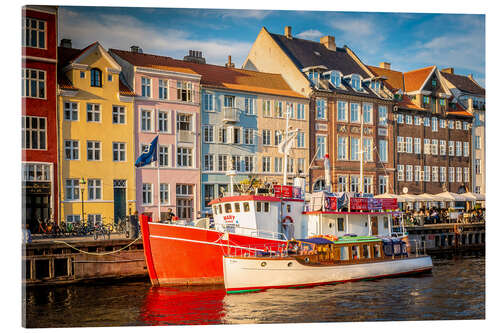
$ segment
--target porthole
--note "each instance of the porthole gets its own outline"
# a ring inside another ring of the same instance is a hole
[[[261,266],[264,267],[268,264],[265,262],[261,262]]]
[[[306,263],[309,263],[310,260],[309,257],[306,257],[305,260]]]
[[[288,262],[287,266],[290,267],[292,266],[292,262]]]

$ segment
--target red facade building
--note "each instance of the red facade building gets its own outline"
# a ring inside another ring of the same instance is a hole
[[[58,206],[57,161],[58,157],[57,136],[57,103],[56,96],[57,38],[57,7],[51,6],[25,6],[22,10],[23,25],[22,48],[22,166],[23,173],[22,184],[23,221],[28,224],[32,231],[36,230],[39,219],[53,218],[57,221],[58,213]]]

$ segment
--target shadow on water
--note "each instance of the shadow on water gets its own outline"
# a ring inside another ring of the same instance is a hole
[[[275,289],[254,293],[226,295],[223,286],[201,287],[151,287],[148,282],[135,282],[101,285],[85,285],[45,288],[33,288],[27,290],[25,298],[27,327],[127,326],[152,325],[179,325],[265,323],[293,323],[367,321],[432,320],[457,319],[485,319],[485,259],[475,258],[435,259],[433,274],[346,283],[309,288],[291,289]]]

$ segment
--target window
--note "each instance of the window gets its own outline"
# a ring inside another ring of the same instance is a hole
[[[463,181],[465,182],[469,182],[469,169],[468,167],[464,167],[464,174]]]
[[[450,121],[449,119],[448,124],[449,129],[454,129],[454,123],[451,119]]]
[[[430,166],[424,166],[424,181],[426,182],[430,182]]]
[[[379,140],[379,149],[378,154],[379,152],[379,158],[381,162],[388,162],[388,141],[386,140]]]
[[[440,155],[445,156],[446,156],[446,140],[440,140],[439,153]]]
[[[398,181],[403,181],[405,180],[404,175],[404,165],[397,165],[397,175]]]
[[[414,153],[417,154],[421,154],[421,139],[419,138],[414,138]]]
[[[359,192],[359,176],[352,176],[351,174],[350,179],[350,191],[353,192]]]
[[[163,183],[161,183],[160,186],[160,204],[168,204],[169,202],[169,184]]]
[[[246,97],[244,101],[245,101],[245,114],[253,115],[255,114],[254,109],[254,107],[255,99],[253,98]]]
[[[442,128],[446,128],[446,120],[442,119],[439,119],[439,127]]]
[[[351,85],[354,90],[361,91],[361,80],[360,76],[356,75],[353,75],[351,79]]]
[[[341,79],[340,73],[337,71],[332,71],[331,73],[330,80],[331,84],[336,88],[340,87]]]
[[[371,138],[363,138],[363,161],[373,161],[373,139]]]
[[[422,172],[421,166],[419,165],[415,165],[414,168],[414,178],[416,182],[423,181],[421,172]]]
[[[372,193],[373,191],[373,178],[371,177],[364,177],[363,189],[364,193]]]
[[[203,139],[205,143],[210,143],[214,142],[214,127],[211,125],[204,125],[202,129],[203,131]]]
[[[432,182],[438,182],[439,176],[439,167],[435,166],[432,166]]]
[[[463,155],[464,157],[468,157],[470,152],[469,146],[469,142],[463,142]]]
[[[321,98],[317,98],[316,101],[316,119],[326,120],[326,100]]]
[[[458,182],[462,182],[462,168],[460,167],[456,167],[456,181]]]
[[[297,171],[298,173],[302,173],[305,169],[305,159],[303,158],[298,158],[297,161]]]
[[[299,132],[297,135],[296,139],[297,141],[297,148],[305,148],[305,133],[303,132]]]
[[[218,142],[221,143],[227,143],[227,129],[224,127],[220,127],[218,130]]]
[[[244,144],[249,145],[253,145],[254,143],[254,133],[252,128],[244,128],[243,135],[244,133]]]
[[[403,114],[397,114],[397,123],[400,124],[404,124],[404,118]]]
[[[467,131],[469,127],[469,124],[466,122],[464,120],[462,126],[463,124],[463,130]]]
[[[215,111],[214,108],[214,96],[212,93],[206,92],[203,95],[203,109],[206,111]]]
[[[458,120],[455,122],[455,127],[457,130],[461,130],[462,128],[462,122]]]
[[[414,125],[419,126],[422,124],[422,118],[419,116],[414,116]]]
[[[455,143],[456,147],[455,152],[455,156],[462,156],[462,142],[460,141],[456,141]]]
[[[102,73],[100,69],[96,68],[92,68],[90,71],[91,75],[91,87],[102,87]]]
[[[381,87],[381,82],[379,81],[371,81],[370,84],[370,88],[375,91],[379,92],[379,91]]]
[[[147,132],[151,132],[152,130],[152,111],[146,110],[142,110],[141,113],[141,130]]]
[[[481,171],[481,160],[479,159],[475,159],[475,174],[479,174],[483,173]]]
[[[79,184],[80,180],[78,179],[66,179],[65,186],[65,199],[68,200],[79,200],[80,186]]]
[[[267,156],[263,156],[265,157],[262,157],[262,172],[271,172],[271,157]]]
[[[481,187],[479,186],[475,186],[475,191],[474,192],[479,194],[480,192],[481,194]]]
[[[446,174],[446,167],[440,167],[440,182],[446,182],[447,175]]]
[[[228,156],[226,155],[218,155],[218,171],[227,171],[228,169]],[[235,166],[236,168],[236,165]]]
[[[429,97],[430,96],[423,96],[423,103],[424,105],[428,105],[430,100]]]
[[[215,197],[215,188],[214,184],[205,184],[204,187],[204,207],[208,207],[209,202],[213,200]],[[214,205],[214,207],[218,207],[216,206]]]
[[[112,111],[112,123],[115,124],[125,124],[125,108],[122,106],[113,106]]]
[[[373,104],[371,104],[363,103],[363,122],[366,124],[372,124],[373,122]]]
[[[168,80],[164,80],[160,79],[159,82],[159,93],[158,98],[161,99],[168,99]]]
[[[263,104],[262,106],[263,112],[263,116],[266,117],[272,117],[271,101],[269,100],[263,100]]]
[[[454,150],[455,144],[454,146],[454,141],[449,141],[448,144],[449,152],[449,156],[454,156]]]
[[[380,106],[379,104],[378,109],[378,122],[379,126],[387,126],[388,122],[388,119],[387,106]]]
[[[112,74],[108,74],[108,81],[111,82],[112,82],[113,77]]]
[[[438,119],[434,117],[432,117],[432,130],[433,132],[437,132],[438,130]]]
[[[115,142],[113,142],[113,161],[124,161],[126,160],[125,143]]]
[[[193,166],[192,161],[192,148],[182,147],[178,147],[177,150],[177,166],[180,167],[191,167]]]
[[[244,171],[247,172],[253,172],[254,170],[254,165],[253,160],[254,162],[254,156],[245,156],[244,159],[245,164],[244,162],[245,167]]]
[[[88,221],[89,225],[93,226],[98,223],[102,223],[102,215],[100,214],[88,214]]]
[[[100,104],[96,104],[88,103],[87,106],[87,122],[100,122],[101,116]]]
[[[271,145],[271,130],[265,129],[263,129],[262,132],[262,144],[265,145]]]
[[[359,114],[359,104],[357,103],[351,103],[350,106],[350,122],[355,122],[355,123],[360,121]]]
[[[158,131],[163,133],[168,132],[168,116],[167,112],[163,111],[158,111]]]
[[[475,135],[474,138],[474,145],[475,149],[481,149],[481,143],[480,136]]]
[[[338,101],[337,104],[337,120],[340,121],[344,122],[347,121],[347,103],[344,101]]]
[[[454,167],[450,167],[448,168],[449,182],[455,182],[455,178],[454,173],[455,170]]]
[[[144,205],[151,205],[152,203],[152,184],[150,183],[143,183],[142,188],[142,201]]]
[[[46,45],[46,21],[27,17],[23,21],[23,26],[22,45],[28,47],[39,48],[44,49]]]
[[[413,166],[411,165],[406,165],[406,181],[412,181],[413,179]]]
[[[64,140],[65,159],[68,160],[78,160],[79,158],[79,141],[75,140]]]
[[[101,179],[88,179],[88,200],[101,200],[102,198],[102,183]]]
[[[177,116],[176,122],[177,126],[177,130],[191,131],[192,116],[189,114],[184,114],[178,113]]]
[[[356,137],[351,137],[350,140],[350,160],[352,160],[356,161],[360,160],[360,139]]]
[[[234,155],[231,158],[232,165],[234,169],[234,170],[238,171],[242,171],[244,169],[244,165],[242,168],[241,158],[240,156]]]
[[[22,149],[38,149],[43,150],[47,148],[46,141],[46,118],[42,117],[22,116]]]
[[[84,71],[80,71],[80,78],[83,79],[85,78],[85,72]]]
[[[214,169],[214,155],[210,154],[205,154],[204,157],[204,171],[213,171]]]
[[[408,125],[412,125],[413,117],[410,115],[406,115],[406,124]]]
[[[46,75],[45,71],[33,69],[22,69],[23,82],[22,87],[22,96],[25,97],[41,98],[45,98]]]
[[[430,118],[428,117],[424,117],[424,126],[429,127],[430,125]]]
[[[348,138],[343,136],[339,136],[338,138],[337,157],[338,160],[347,160],[348,158],[347,151],[348,147],[347,146],[347,142]]]
[[[340,192],[345,192],[348,190],[347,185],[347,177],[345,176],[338,176],[337,187],[337,191]]]
[[[397,151],[400,153],[402,153],[406,151],[405,140],[405,138],[400,136],[398,136],[397,139]]]
[[[438,140],[436,139],[432,139],[431,151],[432,155],[437,155],[438,153]]]
[[[176,195],[179,196],[185,196],[183,197],[191,196],[193,193],[193,186],[189,184],[177,184],[176,187]]]
[[[431,152],[431,150],[430,139],[424,138],[424,154],[430,154]]]
[[[179,81],[177,81],[177,100],[181,101],[192,102],[192,98],[193,98],[192,94],[193,90],[193,86],[191,82]]]
[[[406,152],[408,153],[412,153],[413,151],[413,146],[412,137],[406,137]]]
[[[73,121],[77,121],[78,119],[78,103],[74,102],[65,102],[64,105],[64,120]]]
[[[283,106],[281,101],[275,101],[275,117],[279,118],[283,118]]]
[[[87,160],[90,161],[97,161],[101,160],[101,142],[99,141],[87,141]]]
[[[303,104],[297,104],[297,119],[300,120],[305,120],[305,105]]]
[[[244,212],[248,212],[250,211],[250,207],[249,202],[244,202],[243,205],[243,210]]]
[[[388,176],[379,176],[378,181],[379,179],[378,186],[379,194],[383,194],[388,192]]]
[[[169,162],[169,151],[168,146],[159,146],[158,155],[159,153],[159,166],[162,167],[168,167],[170,163]]]
[[[274,162],[274,172],[277,173],[282,173],[282,166],[283,164],[282,157],[275,157]]]

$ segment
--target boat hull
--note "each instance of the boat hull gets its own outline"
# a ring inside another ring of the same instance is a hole
[[[225,256],[223,259],[224,281],[227,293],[245,292],[262,290],[274,288],[303,287],[369,279],[429,272],[432,270],[432,261],[429,256],[425,256],[367,263],[345,264],[326,266],[314,266],[304,265],[291,258],[278,259],[272,258],[237,258]]]
[[[239,235],[229,233],[225,234],[214,230],[185,226],[159,223],[150,223],[141,218],[141,225],[143,236],[144,251],[150,279],[153,285],[190,285],[223,284],[223,274],[222,259],[224,254],[237,253],[243,254],[248,253],[254,254],[256,249],[271,248],[286,244],[285,241]]]

